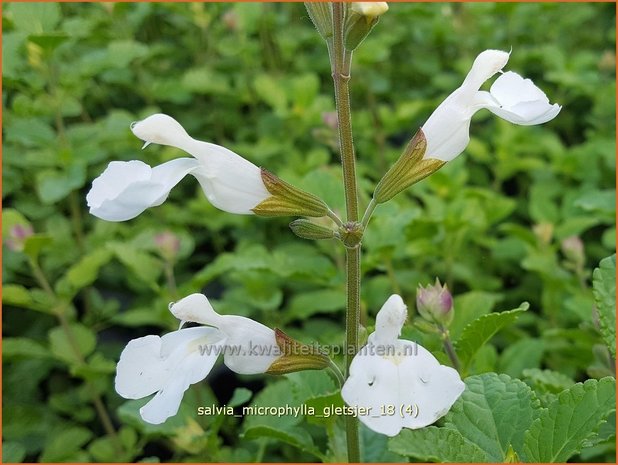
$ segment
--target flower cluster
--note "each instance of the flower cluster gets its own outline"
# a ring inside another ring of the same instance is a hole
[[[290,349],[301,345],[277,329],[272,329],[246,317],[217,314],[203,294],[193,294],[169,306],[172,314],[181,321],[181,328],[162,337],[152,335],[131,340],[123,351],[117,367],[116,390],[123,397],[133,399],[156,395],[139,411],[146,422],[157,424],[176,414],[185,390],[207,376],[222,353],[226,367],[239,374],[284,373],[306,369],[322,369],[330,363],[323,354],[315,352],[299,359]],[[148,145],[154,143],[182,149],[193,157],[174,159],[153,168],[142,161],[111,162],[106,169],[93,183],[87,199],[91,214],[108,221],[125,221],[163,203],[173,187],[189,174],[197,179],[206,197],[216,207],[229,213],[262,215],[331,216],[341,226],[341,222],[319,198],[294,187],[224,147],[192,138],[176,120],[166,114],[155,114],[130,126],[134,134]],[[367,344],[353,359],[341,392],[345,403],[361,412],[360,420],[374,431],[390,436],[398,434],[402,428],[420,428],[431,424],[444,415],[463,392],[464,384],[455,369],[441,365],[431,353],[419,345],[399,337],[407,316],[406,306],[400,296],[392,295],[377,314],[375,330],[368,338]],[[529,125],[547,122],[558,114],[562,107],[550,103],[545,94],[530,81],[513,72],[502,72],[511,54],[502,51],[487,50],[478,55],[461,86],[441,103],[417,133],[400,158],[379,183],[374,193],[374,204],[384,202],[462,153],[468,144],[471,118],[479,109],[485,109],[514,124]],[[346,28],[346,39],[351,50],[359,44],[388,7],[382,2],[358,2],[353,4]],[[419,289],[417,304],[420,314],[427,320],[447,326],[453,316],[451,294],[437,282],[435,286]],[[346,244],[344,234],[300,218],[290,226],[300,236],[314,239],[339,238]],[[329,41],[331,7],[320,4],[309,4],[308,11],[323,37]],[[481,85],[497,73],[502,73],[488,91],[480,91]],[[176,245],[167,240],[161,244],[173,260]],[[185,322],[198,323],[205,326],[182,328]],[[381,411],[391,405],[398,414]]]

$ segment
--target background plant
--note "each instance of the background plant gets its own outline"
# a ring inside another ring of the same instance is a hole
[[[216,300],[218,312],[250,315],[270,326],[283,325],[295,339],[326,344],[343,340],[343,252],[328,242],[303,242],[288,231],[287,220],[237,217],[216,210],[201,197],[196,183],[182,182],[164,205],[125,224],[103,223],[87,216],[84,199],[89,183],[111,159],[135,159],[139,146],[127,124],[160,110],[175,116],[195,137],[223,144],[343,210],[343,196],[331,113],[334,109],[329,65],[320,39],[300,4],[6,4],[3,13],[3,235],[5,239],[3,266],[3,420],[4,460],[73,461],[153,460],[243,461],[342,460],[346,451],[340,426],[334,418],[196,417],[196,405],[256,403],[266,405],[337,402],[332,381],[322,372],[299,373],[280,378],[235,378],[227,371],[192,389],[177,417],[158,427],[146,425],[137,417],[138,402],[124,402],[113,390],[114,365],[128,339],[176,328],[166,304],[201,288]],[[577,382],[613,375],[611,258],[595,272],[597,310],[593,315],[592,269],[615,250],[615,54],[614,7],[608,4],[394,4],[355,54],[352,101],[362,205],[367,205],[374,186],[439,101],[459,84],[473,58],[484,48],[515,49],[508,65],[539,83],[565,109],[546,127],[521,128],[478,114],[467,153],[376,212],[364,240],[362,322],[369,326],[386,295],[398,291],[411,308],[417,285],[441,277],[455,295],[455,316],[449,332],[456,341],[475,318],[529,302],[531,308],[469,356],[467,403],[492,399],[491,392],[513,392],[506,405],[487,402],[495,412],[526,411],[519,425],[535,424],[530,433],[566,419],[564,410],[550,408],[558,393],[562,402],[607,414],[607,381],[572,387]],[[454,460],[501,460],[511,445],[540,461],[569,459],[533,450],[523,436],[462,437],[466,417],[456,408],[440,426],[407,433],[391,441],[362,429],[363,460],[449,460],[448,451],[420,447],[439,438],[465,452]],[[615,436],[612,418],[591,437],[569,449],[577,462],[613,460]],[[408,324],[403,336],[417,340],[447,363],[439,338]],[[175,150],[163,147],[148,151],[150,165],[176,157]],[[175,239],[162,247],[161,235],[171,232]]]

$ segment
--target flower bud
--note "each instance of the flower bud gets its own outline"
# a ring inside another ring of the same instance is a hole
[[[298,216],[319,217],[326,216],[329,207],[320,199],[316,196],[301,190],[282,180],[272,173],[262,168],[261,171],[262,180],[267,190],[271,195],[252,209],[253,213],[260,216],[272,217],[277,216]]]
[[[568,260],[572,262],[577,266],[583,266],[584,262],[585,262],[584,245],[581,239],[577,236],[572,236],[564,239],[561,243],[561,248],[563,253]]]
[[[424,159],[427,143],[423,132],[420,128],[408,144],[400,157],[379,182],[375,189],[373,198],[378,204],[386,202],[405,189],[428,176],[442,167],[445,163],[444,161],[435,159]]]
[[[453,317],[453,298],[446,285],[443,286],[437,278],[434,285],[429,285],[424,288],[419,285],[416,298],[417,309],[420,315],[426,320],[444,325],[449,325]]]
[[[551,243],[554,231],[554,227],[552,223],[543,222],[533,226],[533,231],[535,235],[539,240],[543,244],[547,245]]]
[[[335,231],[315,223],[306,219],[297,219],[289,225],[294,234],[304,239],[314,240],[331,239],[335,237]]]
[[[176,235],[169,231],[165,231],[154,236],[154,241],[155,245],[162,258],[173,263],[180,249],[180,239]]]
[[[25,244],[26,240],[34,234],[32,226],[28,224],[15,224],[10,228],[9,233],[9,237],[5,241],[6,246],[13,251],[23,251]]]
[[[388,4],[385,2],[353,2],[348,4],[348,8],[344,28],[344,43],[347,50],[351,51],[357,48],[360,43],[366,38],[378,21],[380,16],[388,10]]]
[[[273,362],[265,373],[279,375],[298,371],[309,370],[320,370],[326,368],[329,364],[329,358],[323,354],[316,348],[302,343],[293,339],[277,328],[275,328],[275,338],[282,355]]]

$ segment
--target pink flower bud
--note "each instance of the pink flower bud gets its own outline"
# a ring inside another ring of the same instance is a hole
[[[418,286],[416,299],[417,309],[421,317],[429,321],[445,325],[449,325],[453,317],[453,298],[446,285],[443,286],[437,278],[435,284],[424,287]]]
[[[5,241],[6,246],[11,250],[16,251],[23,251],[25,243],[28,238],[34,234],[32,227],[29,225],[20,224],[16,224],[11,228],[9,232],[9,237]]]
[[[335,112],[323,112],[322,115],[322,120],[326,126],[334,130],[338,129],[338,120],[337,113]]]
[[[581,265],[585,262],[584,245],[581,239],[577,236],[572,236],[564,239],[561,243],[561,247],[562,251],[566,258],[576,264]]]
[[[176,235],[169,231],[165,231],[156,235],[154,239],[155,244],[159,252],[164,259],[171,261],[175,259],[180,249],[180,239]]]

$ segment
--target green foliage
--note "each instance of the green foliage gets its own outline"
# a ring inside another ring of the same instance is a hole
[[[599,318],[600,330],[607,347],[613,356],[616,357],[616,257],[614,255],[601,260],[599,267],[594,270],[593,277],[593,290]]]
[[[181,181],[165,203],[128,222],[107,223],[88,215],[85,197],[93,181],[111,161],[139,159],[153,166],[184,155],[177,149],[153,145],[142,151],[128,124],[158,111],[173,115],[195,138],[224,145],[294,185],[323,199],[341,217],[344,206],[336,133],[332,125],[334,102],[326,49],[301,4],[245,3],[7,3],[3,7],[3,461],[285,462],[342,461],[347,457],[341,416],[197,415],[198,406],[220,405],[309,406],[317,410],[344,405],[335,382],[325,373],[308,371],[279,378],[237,376],[222,367],[186,393],[178,414],[160,426],[143,423],[138,410],[148,399],[125,401],[114,391],[114,366],[128,340],[177,329],[167,304],[196,291],[208,294],[218,312],[246,315],[302,341],[341,346],[344,332],[344,255],[334,241],[305,241],[292,235],[288,220],[231,215],[212,207],[193,178]],[[440,335],[423,329],[413,307],[416,288],[440,278],[454,294],[454,320],[448,329],[461,362],[467,388],[450,413],[436,425],[390,439],[361,427],[361,448],[364,461],[531,461],[614,462],[616,433],[612,425],[615,340],[615,34],[615,6],[601,3],[394,3],[355,53],[350,82],[361,208],[367,205],[375,186],[433,110],[461,82],[475,56],[485,48],[513,49],[507,68],[533,79],[563,111],[547,126],[517,127],[481,111],[473,118],[470,144],[462,156],[376,209],[363,239],[362,324],[370,329],[377,311],[391,293],[399,293],[409,306],[410,321],[402,336],[419,342],[447,365]],[[155,238],[170,232],[180,241],[175,256],[165,255]],[[563,240],[576,236],[584,244],[581,262],[566,253]]]
[[[584,383],[579,383],[559,394],[557,399],[545,409],[541,413],[526,433],[524,443],[525,456],[529,462],[565,462],[575,454],[580,452],[585,445],[585,441],[594,435],[605,421],[611,412],[615,411],[616,400],[615,395],[615,379],[607,377],[600,380],[589,380]]]

